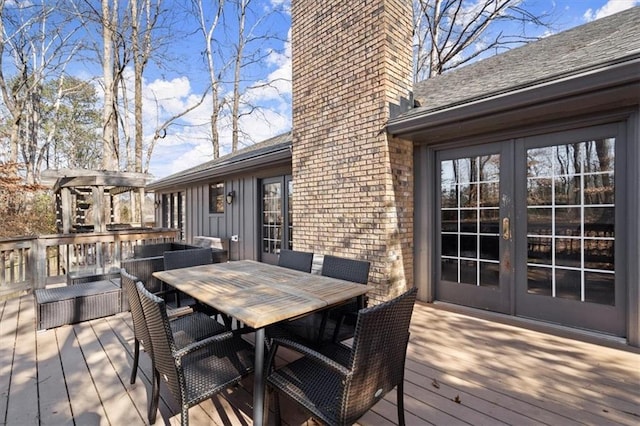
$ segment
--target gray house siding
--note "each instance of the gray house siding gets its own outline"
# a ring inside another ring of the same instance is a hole
[[[210,236],[229,239],[236,234],[239,241],[231,241],[229,245],[229,259],[234,260],[243,259],[260,260],[260,181],[265,178],[292,174],[289,162],[264,167],[249,174],[238,174],[227,176],[213,176],[209,179],[183,186],[173,186],[169,188],[156,189],[156,199],[161,199],[162,194],[181,192],[185,192],[184,232],[186,242],[191,244],[196,236]],[[231,205],[225,204],[225,213],[209,213],[209,185],[216,182],[224,182],[224,194],[235,190],[235,199]],[[161,223],[162,209],[156,209],[156,223]]]

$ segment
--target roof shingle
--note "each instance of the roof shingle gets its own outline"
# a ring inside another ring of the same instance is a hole
[[[422,114],[485,98],[507,92],[595,69],[640,56],[640,7],[635,7],[621,12],[545,38],[540,40],[418,83],[414,87],[414,97],[421,106],[412,110],[405,115]]]

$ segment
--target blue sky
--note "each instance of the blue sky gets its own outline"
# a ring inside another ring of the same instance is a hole
[[[291,71],[289,17],[285,12],[271,23],[273,31],[279,33],[282,40],[274,41],[273,48],[266,62],[252,78],[263,80],[276,77],[280,79],[276,88],[263,88],[255,90],[249,94],[255,102],[264,106],[261,116],[251,116],[241,121],[241,125],[247,136],[242,140],[245,146],[291,130]],[[144,112],[148,123],[155,123],[183,109],[201,97],[203,80],[202,68],[195,61],[199,61],[199,52],[195,51],[189,41],[176,44],[174,53],[179,66],[168,69],[151,68],[145,79],[145,92],[150,97]],[[170,128],[166,137],[156,144],[150,164],[150,171],[157,179],[212,159],[207,125],[209,112],[206,108],[199,108],[182,119],[179,125]],[[554,32],[558,32],[640,4],[640,0],[526,0],[534,11],[553,12]],[[221,132],[221,156],[230,151],[230,129],[224,128]],[[262,0],[264,10],[288,4],[290,0]]]

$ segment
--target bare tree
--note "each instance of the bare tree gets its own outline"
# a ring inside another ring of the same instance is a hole
[[[197,15],[204,44],[204,54],[207,67],[212,98],[211,111],[211,134],[213,157],[218,159],[220,152],[220,133],[221,119],[226,117],[231,124],[232,142],[232,153],[238,150],[241,131],[240,120],[243,116],[260,112],[260,107],[251,103],[247,94],[259,87],[269,86],[274,82],[266,81],[254,82],[258,80],[257,75],[252,75],[252,70],[264,70],[264,63],[270,52],[267,41],[274,39],[283,40],[280,36],[271,32],[270,28],[265,23],[268,18],[281,11],[277,8],[265,12],[262,6],[251,0],[223,0],[213,1],[213,8],[202,0],[193,0],[194,12]]]
[[[42,111],[43,125],[48,151],[46,155],[46,168],[89,168],[96,169],[101,167],[102,155],[102,143],[99,132],[101,121],[100,112],[97,106],[97,92],[91,81],[87,81],[72,77],[67,77],[45,83],[43,94],[43,106]]]
[[[212,145],[213,158],[215,159],[219,157],[220,148],[219,144],[218,121],[223,104],[220,100],[220,79],[224,69],[224,65],[217,63],[215,56],[214,35],[221,24],[221,20],[224,8],[224,0],[214,1],[215,9],[209,13],[210,8],[203,3],[203,0],[194,0],[194,5],[198,18],[199,24],[204,40],[204,53],[209,77],[212,99],[210,128]]]
[[[100,19],[102,30],[102,61],[104,96],[103,113],[102,117],[103,133],[103,163],[102,165],[105,170],[118,170],[119,146],[118,132],[117,83],[115,72],[116,66],[114,61],[115,53],[115,48],[114,41],[117,33],[118,23],[118,8],[119,0],[102,0]]]
[[[538,28],[548,28],[549,24],[545,20],[549,15],[536,15],[527,10],[526,0],[414,0],[414,81],[418,81],[435,76],[470,62],[492,51],[496,53],[539,38],[534,36],[528,36],[525,31],[528,26],[532,25]]]
[[[45,158],[51,138],[43,135],[41,118],[43,89],[47,80],[58,80],[60,88],[64,81],[66,68],[81,45],[73,38],[80,27],[70,20],[67,15],[61,12],[65,8],[63,3],[57,4],[43,0],[39,3],[12,3],[8,5],[4,0],[0,0],[0,47],[0,89],[5,106],[9,113],[11,120],[9,160],[13,162],[23,161],[27,183],[38,182],[41,165]],[[5,53],[13,59],[13,63],[4,63]],[[58,96],[62,96],[62,92],[58,90]]]
[[[137,0],[130,0],[129,5],[131,17],[131,43],[132,57],[134,65],[134,105],[135,111],[134,115],[135,127],[135,150],[134,171],[141,172],[143,168],[142,160],[143,152],[143,142],[142,87],[143,73],[153,51],[152,44],[152,33],[158,21],[161,11],[161,1],[142,0],[140,6]]]

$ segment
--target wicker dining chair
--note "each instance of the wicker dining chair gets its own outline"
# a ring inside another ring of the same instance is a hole
[[[321,275],[367,285],[370,268],[370,262],[366,261],[329,255],[325,255],[323,262]],[[337,342],[340,335],[340,330],[346,318],[352,318],[354,322],[359,309],[367,306],[367,301],[366,296],[362,296],[346,304],[324,312],[319,333],[319,343],[323,340],[327,322],[330,317],[336,320],[332,341]],[[342,337],[352,337],[350,335]]]
[[[346,317],[355,317],[359,308],[366,306],[365,298],[362,296],[351,301],[344,305],[314,313],[300,318],[276,324],[267,328],[268,337],[286,336],[294,340],[298,340],[301,344],[319,347],[330,341],[325,338],[327,326],[330,321],[335,321],[335,326],[332,341],[337,342],[343,322]],[[321,275],[362,284],[367,284],[371,262],[328,255],[324,256]],[[352,337],[343,333],[342,338]]]
[[[189,408],[236,384],[254,370],[253,349],[240,335],[248,330],[236,330],[224,332],[182,347],[177,344],[167,314],[165,301],[147,291],[141,283],[136,283],[150,337],[154,369],[152,384],[152,399],[148,414],[150,425],[155,423],[159,399],[161,379],[181,406],[181,424],[187,426],[189,421],[188,414]]]
[[[213,251],[209,248],[196,248],[192,249],[169,251],[164,252],[164,270],[170,270],[189,267],[209,264],[213,263]],[[180,307],[181,301],[181,293],[177,290],[175,301],[177,307]],[[213,315],[216,312],[209,312]]]
[[[205,314],[198,312],[186,311],[181,309],[173,312],[169,311],[167,313],[170,320],[170,326],[175,338],[176,343],[179,347],[183,347],[191,343],[228,330],[224,326]],[[140,343],[152,359],[149,333],[146,324],[139,295],[136,286],[137,278],[122,268],[121,273],[121,284],[128,298],[131,312],[134,332],[134,357],[130,381],[133,385],[136,379],[139,361]]]
[[[397,390],[397,403],[398,425],[404,425],[403,381],[406,352],[409,336],[409,327],[417,290],[413,288],[393,300],[359,311],[352,347],[340,343],[326,346],[319,352],[292,340],[277,337],[273,339],[266,370],[271,372],[267,378],[268,387],[274,390],[276,424],[280,424],[279,393],[286,395],[321,422],[331,425],[351,425],[396,386]],[[275,356],[279,347],[285,347],[300,353],[304,356],[278,369],[272,369]]]
[[[304,272],[311,272],[312,268],[313,258],[313,253],[309,252],[298,251],[285,249],[281,249],[279,255],[278,262],[278,266],[296,270]]]
[[[164,269],[169,270],[213,263],[213,251],[209,248],[196,248],[192,249],[169,251],[164,252]]]

